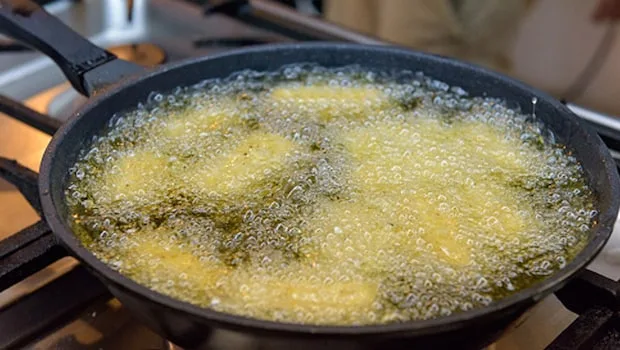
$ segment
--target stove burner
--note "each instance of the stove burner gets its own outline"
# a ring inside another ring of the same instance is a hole
[[[162,350],[183,350],[182,348],[168,341],[164,340],[163,347],[164,345],[164,349]]]
[[[166,54],[164,50],[158,46],[148,43],[141,43],[137,44],[132,44],[113,47],[106,49],[121,59],[133,62],[146,67],[152,67],[165,62],[166,60]]]
[[[32,50],[28,47],[18,42],[16,42],[12,40],[0,40],[0,52],[15,52],[30,51]]]

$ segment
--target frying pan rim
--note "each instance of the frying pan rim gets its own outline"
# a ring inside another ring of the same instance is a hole
[[[528,308],[544,297],[560,288],[596,257],[611,235],[620,204],[620,184],[611,155],[599,137],[585,125],[563,104],[547,94],[511,78],[476,65],[437,55],[391,46],[325,42],[283,43],[262,45],[232,50],[212,55],[188,59],[165,65],[130,78],[90,98],[55,134],[45,151],[40,168],[39,187],[44,216],[54,233],[75,257],[104,278],[106,284],[114,284],[159,305],[207,322],[216,323],[230,329],[240,329],[257,332],[286,333],[297,335],[319,335],[333,337],[410,334],[422,335],[460,328],[465,325],[507,310],[518,305],[523,305]],[[586,133],[586,138],[595,143],[592,147],[600,150],[606,177],[610,179],[612,200],[605,212],[599,212],[599,221],[592,233],[592,238],[572,261],[548,278],[510,296],[494,302],[487,306],[427,320],[419,320],[397,323],[351,326],[310,325],[269,321],[221,312],[202,307],[162,294],[136,282],[113,269],[101,261],[83,245],[65,222],[57,208],[50,193],[55,156],[65,140],[64,136],[81,118],[87,118],[90,110],[112,96],[137,83],[168,71],[192,65],[204,65],[211,61],[244,54],[256,54],[287,49],[296,49],[352,52],[359,51],[370,51],[411,57],[469,71],[474,71],[488,81],[494,80],[531,94],[561,112]]]

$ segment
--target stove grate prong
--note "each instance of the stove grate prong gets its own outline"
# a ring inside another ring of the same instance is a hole
[[[42,210],[39,198],[38,183],[38,174],[26,167],[19,164],[17,161],[8,159],[0,156],[0,177],[17,187],[20,192],[40,216]]]
[[[28,125],[49,135],[53,135],[61,126],[62,122],[47,115],[38,112],[30,108],[25,105],[6,96],[0,94],[0,112],[4,113]]]

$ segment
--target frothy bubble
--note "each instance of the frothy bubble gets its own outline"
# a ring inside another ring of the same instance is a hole
[[[598,215],[580,165],[542,124],[492,98],[469,97],[466,91],[412,72],[395,73],[371,72],[355,66],[332,69],[310,65],[293,65],[276,72],[241,71],[226,79],[210,80],[168,93],[154,92],[138,109],[112,117],[104,134],[95,137],[72,169],[66,196],[74,226],[81,240],[98,258],[129,277],[157,291],[207,308],[264,319],[309,324],[375,324],[439,317],[488,305],[554,273],[566,265],[582,247]]]

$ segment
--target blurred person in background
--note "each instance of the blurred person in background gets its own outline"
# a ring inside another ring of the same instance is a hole
[[[323,0],[323,10],[325,19],[348,28],[378,37],[393,43],[432,53],[453,57],[478,64],[507,74],[511,73],[512,64],[510,55],[521,23],[537,0]],[[598,3],[592,15],[594,21],[616,20],[620,17],[620,0],[590,0]]]

